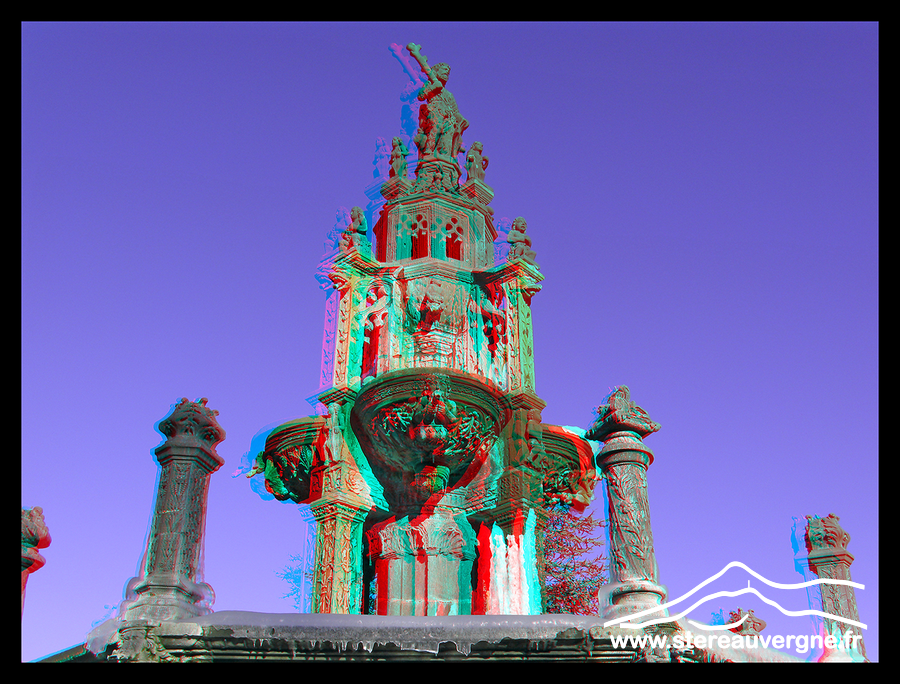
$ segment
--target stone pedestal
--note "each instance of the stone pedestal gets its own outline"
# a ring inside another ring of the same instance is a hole
[[[659,576],[653,544],[647,488],[646,470],[653,461],[652,451],[643,444],[642,437],[658,430],[659,425],[651,421],[646,413],[632,402],[628,387],[619,387],[612,393],[598,411],[598,417],[586,438],[605,442],[597,458],[607,485],[609,507],[608,514],[610,542],[610,584],[605,588],[606,606],[601,595],[601,609],[606,617],[615,618],[650,610],[666,601],[666,589],[659,584]],[[638,618],[641,622],[668,615],[667,611],[661,610]]]
[[[413,184],[409,178],[396,176],[390,179],[381,185],[380,190],[382,197],[386,200],[393,200],[401,196],[408,194]]]
[[[489,205],[493,199],[494,195],[492,188],[477,178],[469,179],[461,188],[463,193],[485,206]]]

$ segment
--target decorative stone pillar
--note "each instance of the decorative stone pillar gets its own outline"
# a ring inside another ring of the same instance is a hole
[[[217,412],[206,407],[206,397],[195,403],[184,398],[159,425],[158,429],[168,439],[154,451],[160,467],[157,495],[142,573],[129,582],[126,589],[126,599],[120,611],[126,621],[146,621],[152,623],[208,614],[214,598],[212,587],[200,580],[209,478],[225,461],[216,453],[216,445],[225,439],[225,433],[216,420]]]
[[[810,570],[822,579],[852,581],[849,568],[855,558],[846,550],[851,536],[842,529],[837,516],[831,514],[825,518],[808,515],[805,538]],[[866,654],[860,627],[838,619],[825,617],[823,622],[824,640],[831,636],[838,646],[830,648],[827,642],[821,661],[866,660]],[[846,584],[822,583],[820,587],[822,612],[855,622],[860,623],[854,588]]]
[[[313,612],[324,613],[360,614],[362,609],[362,534],[363,524],[373,504],[369,485],[360,471],[354,453],[360,452],[349,426],[348,413],[357,392],[349,389],[334,389],[320,395],[320,399],[328,408],[323,458],[313,469],[311,475],[311,511],[317,526],[312,604]]]
[[[520,256],[516,256],[513,265],[513,277],[503,283],[504,294],[507,300],[506,325],[509,357],[507,362],[508,388],[509,393],[535,392],[533,328],[532,324],[531,299],[541,288],[540,282],[543,278],[535,264]],[[513,260],[513,251],[511,250],[509,259]]]
[[[45,524],[41,507],[35,507],[31,509],[22,509],[22,549],[21,590],[22,614],[24,613],[24,605],[26,585],[28,576],[42,567],[45,563],[44,557],[38,553],[36,549],[49,547],[51,540],[49,531]]]
[[[610,585],[605,589],[610,605],[601,607],[605,617],[615,618],[651,609],[666,601],[666,589],[660,585],[651,529],[646,473],[653,460],[653,452],[643,444],[642,438],[658,430],[660,426],[651,420],[646,412],[631,401],[629,387],[621,386],[608,396],[605,404],[599,407],[597,419],[584,437],[605,443],[597,458],[607,484],[609,508],[608,515],[610,543]],[[639,618],[643,621],[668,615],[666,610]]]

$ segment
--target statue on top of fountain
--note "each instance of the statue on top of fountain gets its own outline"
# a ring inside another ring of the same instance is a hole
[[[429,81],[419,90],[418,99],[425,101],[419,112],[419,128],[414,138],[421,159],[433,157],[456,161],[457,156],[465,151],[461,135],[468,127],[468,122],[460,113],[454,96],[445,88],[451,68],[444,62],[429,68],[426,56],[420,54],[421,46],[411,43],[406,48],[420,65]]]

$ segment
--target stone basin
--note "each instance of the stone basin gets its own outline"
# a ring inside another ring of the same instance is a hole
[[[424,367],[390,372],[366,383],[356,399],[350,421],[370,464],[386,487],[407,487],[414,482],[433,492],[455,486],[470,467],[481,465],[510,415],[503,392],[484,378],[449,369]]]

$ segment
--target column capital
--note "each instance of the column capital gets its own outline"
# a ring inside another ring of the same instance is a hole
[[[648,414],[631,400],[629,387],[625,386],[619,386],[606,397],[603,404],[598,407],[596,419],[585,435],[587,439],[598,441],[606,441],[608,437],[614,433],[631,432],[637,439],[641,439],[659,430],[661,425],[651,420]]]
[[[186,398],[182,398],[180,403],[175,406],[168,416],[159,422],[156,429],[167,438],[165,442],[155,449],[156,456],[161,465],[179,456],[195,460],[207,473],[212,473],[224,464],[224,460],[216,453],[216,446],[225,439],[225,432],[215,419],[219,412],[206,407],[207,398],[203,398],[196,402],[190,401]]]

